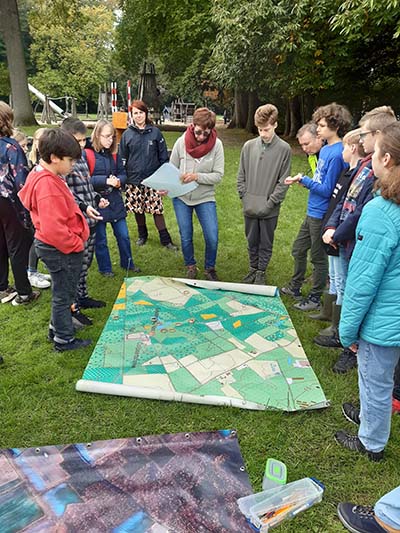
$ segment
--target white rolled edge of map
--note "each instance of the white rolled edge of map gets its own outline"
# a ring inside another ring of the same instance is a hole
[[[209,289],[231,291],[244,293],[257,295],[274,297],[280,295],[277,286],[261,285],[254,285],[242,283],[236,283],[216,281],[200,280],[195,280],[184,278],[175,278],[174,276],[173,280],[179,282],[195,287]]]

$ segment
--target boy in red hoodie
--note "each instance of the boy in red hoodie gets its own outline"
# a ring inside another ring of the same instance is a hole
[[[52,306],[49,337],[54,343],[55,351],[73,350],[89,345],[92,341],[75,338],[70,308],[74,300],[82,264],[84,245],[89,236],[89,227],[63,177],[70,173],[75,160],[81,158],[81,147],[71,134],[59,129],[47,129],[40,138],[38,147],[41,158],[38,166],[29,174],[25,184],[19,194],[22,203],[30,212],[35,231],[35,249],[39,258],[46,264],[52,279]]]

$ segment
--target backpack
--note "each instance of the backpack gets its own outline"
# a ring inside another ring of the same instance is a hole
[[[86,158],[90,174],[92,177],[95,167],[95,157],[94,150],[89,148],[90,149],[86,148],[84,149],[86,156]],[[112,155],[115,163],[117,166],[117,153],[113,153]]]

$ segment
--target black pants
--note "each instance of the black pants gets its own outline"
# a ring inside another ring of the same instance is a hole
[[[8,287],[9,281],[9,259],[11,264],[16,289],[19,295],[31,295],[32,289],[27,274],[29,251],[32,241],[32,233],[23,227],[18,218],[12,202],[6,198],[0,197],[0,290],[3,291]]]
[[[250,266],[258,270],[265,271],[268,265],[272,255],[274,237],[274,233],[277,225],[278,217],[274,217],[265,219],[255,218],[244,216],[245,228],[245,232],[248,243],[248,249]]]

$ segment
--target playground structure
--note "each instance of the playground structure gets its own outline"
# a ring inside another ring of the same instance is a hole
[[[57,122],[56,114],[57,115],[64,119],[69,116],[77,117],[76,106],[76,99],[73,97],[67,96],[56,98],[51,98],[41,92],[32,85],[28,83],[28,87],[29,91],[37,97],[39,101],[43,102],[43,108],[41,118],[41,122],[48,124]],[[66,109],[65,111],[54,102],[54,100],[65,100],[66,105]]]
[[[178,99],[172,103],[170,115],[173,122],[191,123],[193,119],[193,115],[196,107],[195,103],[184,102],[180,99]]]

